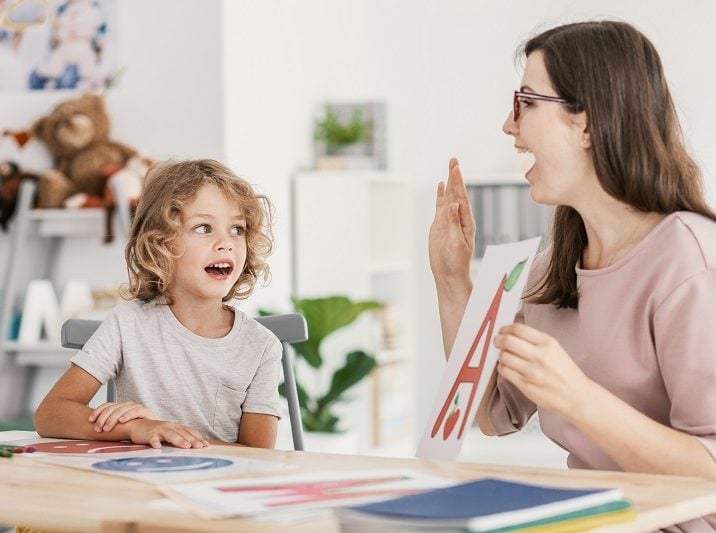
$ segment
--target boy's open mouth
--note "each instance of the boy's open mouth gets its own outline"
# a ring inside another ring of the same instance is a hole
[[[227,262],[218,262],[207,266],[204,270],[212,277],[218,279],[225,279],[232,273],[233,269],[233,265]]]

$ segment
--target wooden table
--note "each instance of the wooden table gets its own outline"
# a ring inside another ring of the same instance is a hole
[[[97,531],[146,533],[160,531],[214,531],[257,532],[282,530],[313,533],[338,531],[338,523],[332,518],[322,518],[289,526],[243,519],[219,520],[204,520],[192,513],[179,513],[146,505],[151,501],[163,498],[162,494],[152,485],[124,478],[40,463],[20,457],[0,458],[0,524],[21,524],[34,527],[62,529],[70,531]],[[700,516],[716,512],[716,482],[696,478],[581,470],[561,470],[377,457],[256,449],[233,446],[211,446],[210,450],[222,455],[233,455],[280,462],[298,467],[290,473],[320,470],[347,470],[385,468],[404,468],[417,469],[457,480],[494,476],[506,479],[566,487],[620,487],[635,506],[639,517],[634,521],[604,529],[622,532],[650,531]],[[279,477],[288,471],[265,474]]]

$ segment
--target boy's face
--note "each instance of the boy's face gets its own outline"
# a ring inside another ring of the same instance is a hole
[[[245,217],[237,202],[213,185],[204,185],[193,198],[186,203],[180,215],[181,233],[175,244],[174,251],[180,255],[174,264],[174,271],[169,288],[172,298],[186,298],[200,300],[220,300],[227,295],[243,271],[247,253]]]

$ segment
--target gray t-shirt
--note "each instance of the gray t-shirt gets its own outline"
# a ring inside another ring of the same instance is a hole
[[[173,421],[192,427],[208,438],[236,442],[242,411],[279,416],[278,384],[280,371],[281,344],[272,333],[239,310],[234,309],[235,319],[231,330],[224,338],[206,338],[195,334],[182,325],[167,305],[157,301],[148,302],[132,301],[117,305],[82,349],[70,361],[89,373],[102,383],[115,378],[118,401],[134,401],[152,409],[158,419]]]

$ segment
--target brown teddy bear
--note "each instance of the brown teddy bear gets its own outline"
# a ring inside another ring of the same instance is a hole
[[[61,103],[46,116],[35,122],[30,131],[6,131],[5,135],[11,135],[21,147],[32,137],[43,142],[53,157],[53,168],[40,176],[38,186],[38,205],[45,208],[70,207],[106,207],[108,212],[106,241],[112,241],[111,216],[114,205],[114,197],[109,180],[113,173],[125,168],[130,160],[139,160],[141,165],[148,161],[139,157],[133,148],[109,139],[110,121],[101,96],[89,93]]]
[[[128,160],[137,153],[135,149],[109,139],[110,120],[101,97],[94,94],[86,94],[77,98],[60,103],[49,115],[38,120],[32,127],[32,136],[42,141],[46,146],[54,158],[53,169],[40,176],[39,189],[39,202],[42,207],[62,207],[72,195],[80,194],[85,195],[86,201],[71,200],[72,205],[109,205],[113,201],[104,201],[107,195],[107,181],[112,172],[124,167]]]

